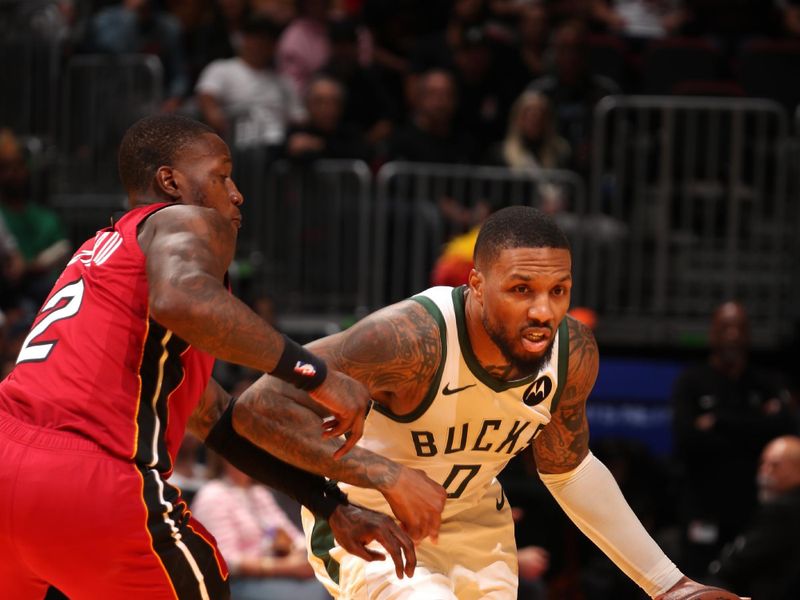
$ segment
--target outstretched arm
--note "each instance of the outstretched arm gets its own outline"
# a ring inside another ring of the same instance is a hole
[[[589,432],[586,416],[586,401],[595,381],[599,364],[597,347],[591,331],[576,320],[569,318],[569,361],[567,379],[562,396],[549,424],[535,441],[534,452],[541,479],[573,522],[630,577],[652,597],[668,590],[680,580],[682,575],[651,538],[628,505],[608,469],[590,453],[588,446]]]
[[[337,419],[328,429],[329,435],[339,435],[349,430],[356,439],[360,437],[369,397],[365,388],[343,374],[333,371],[326,374],[325,362],[280,334],[228,291],[223,284],[225,274],[234,254],[238,225],[215,210],[195,206],[175,205],[157,212],[148,218],[141,227],[138,238],[146,258],[150,314],[152,318],[193,346],[224,360],[266,372],[273,372],[280,377],[307,389],[316,402],[328,409]],[[312,369],[301,367],[313,365]]]
[[[306,400],[301,397],[299,392],[273,378],[265,376],[243,393],[234,412],[234,425],[241,435],[261,445],[270,443],[270,450],[282,460],[319,474],[360,487],[376,489],[383,494],[395,514],[413,539],[420,540],[428,536],[436,539],[446,495],[442,487],[419,470],[408,468],[363,448],[356,447],[340,460],[333,457],[338,443],[312,435],[318,430],[321,417],[303,404]],[[290,401],[287,396],[294,398],[295,402]]]
[[[189,419],[188,428],[209,446],[238,468],[260,482],[282,491],[310,509],[318,516],[326,519],[339,543],[351,553],[368,561],[385,559],[384,555],[366,547],[375,539],[386,549],[394,562],[398,579],[404,575],[412,576],[417,563],[412,540],[387,516],[349,503],[335,484],[277,459],[265,449],[255,445],[235,432],[232,421],[234,401],[212,378],[201,401]]]
[[[446,495],[443,488],[418,470],[405,467],[362,448],[354,448],[345,458],[334,460],[335,444],[311,435],[319,426],[320,419],[303,393],[272,378],[264,377],[245,392],[237,405],[234,424],[241,434],[258,443],[261,437],[281,441],[275,452],[283,460],[340,481],[381,491],[396,515],[415,539],[436,535]],[[425,395],[441,356],[440,339],[435,321],[418,303],[406,301],[370,315],[346,331],[313,343],[310,347],[331,365],[365,384],[373,398],[400,415],[413,410]],[[255,423],[268,420],[263,428]],[[285,397],[291,397],[296,402],[286,402]]]
[[[589,431],[586,415],[586,402],[597,376],[599,364],[597,345],[590,330],[578,321],[569,318],[569,363],[565,389],[550,422],[534,443],[534,453],[540,477],[571,520],[633,580],[651,596],[660,600],[677,600],[703,587],[684,576],[656,544],[628,505],[611,473],[588,449]]]

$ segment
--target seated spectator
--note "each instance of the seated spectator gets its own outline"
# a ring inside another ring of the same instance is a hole
[[[421,75],[415,87],[413,111],[408,122],[396,132],[390,144],[388,160],[402,160],[416,162],[466,164],[474,161],[477,148],[469,133],[460,129],[455,126],[455,116],[458,106],[458,100],[454,78],[451,73],[441,70],[431,70]]]
[[[490,158],[491,163],[504,165],[516,170],[557,169],[564,168],[568,165],[570,150],[568,143],[558,135],[556,124],[548,98],[543,94],[527,90],[518,98],[512,107],[509,117],[506,137],[500,145],[493,148]]]
[[[763,450],[758,471],[759,506],[752,521],[734,540],[710,566],[710,574],[714,577],[757,600],[792,600],[800,598],[800,575],[797,570],[800,563],[800,437],[791,435],[777,438],[769,443]]]
[[[237,57],[217,60],[208,65],[201,74],[196,89],[203,119],[222,136],[238,147],[242,147],[260,144],[274,146],[282,145],[290,123],[304,120],[305,113],[289,82],[277,74],[272,66],[277,29],[273,23],[261,17],[251,17],[241,27],[241,44]]]
[[[789,394],[781,379],[775,374],[751,363],[748,314],[742,304],[726,301],[713,312],[709,338],[711,351],[707,362],[689,368],[680,375],[675,384],[672,397],[676,458],[682,469],[683,483],[681,508],[683,559],[687,574],[702,577],[709,563],[752,517],[757,501],[756,487],[752,474],[756,472],[761,450],[768,441],[780,435],[797,431],[789,400]]]
[[[583,173],[588,173],[590,165],[591,135],[594,105],[603,97],[620,92],[619,86],[610,79],[591,73],[587,63],[588,53],[586,27],[579,21],[569,21],[559,26],[554,34],[551,46],[553,54],[553,69],[552,73],[535,80],[528,86],[528,90],[542,93],[550,99],[557,119],[559,133],[567,139],[574,153],[573,163],[576,169]]]
[[[164,69],[166,100],[161,110],[169,112],[177,109],[189,91],[189,70],[185,59],[181,37],[182,33],[179,22],[170,14],[159,9],[153,0],[123,0],[116,5],[105,8],[96,14],[90,25],[88,44],[90,50],[103,53],[116,54],[142,53],[155,55],[160,59]]]
[[[330,60],[321,72],[340,80],[346,89],[342,119],[345,124],[355,126],[365,134],[365,138],[370,145],[375,146],[387,140],[393,129],[393,123],[399,111],[399,107],[383,87],[378,74],[372,66],[362,66],[359,59],[358,32],[354,22],[347,20],[332,21],[329,27],[329,34],[331,50]]]
[[[61,222],[55,212],[43,206],[31,202],[29,197],[30,175],[21,146],[12,132],[7,129],[0,129],[0,213],[10,233],[16,241],[23,263],[20,267],[18,256],[12,262],[11,281],[16,283],[17,300],[30,303],[28,310],[37,311],[52,286],[59,271],[69,257],[71,246],[64,233]]]
[[[256,483],[251,478],[220,458],[223,476],[209,482],[198,491],[192,504],[192,513],[202,521],[214,537],[231,573],[231,597],[240,600],[312,600],[329,598],[327,592],[314,577],[312,567],[307,563],[304,536],[280,508],[267,487]]]
[[[306,124],[293,126],[286,137],[285,153],[288,158],[296,160],[339,159],[367,159],[366,145],[358,131],[342,123],[342,116],[345,99],[345,90],[337,80],[323,75],[315,78],[310,84],[307,91],[306,106],[308,117]]]
[[[298,16],[285,28],[278,41],[276,55],[277,72],[291,81],[298,96],[302,97],[305,93],[312,76],[327,63],[330,57],[330,44],[328,34],[328,15],[331,4],[330,0],[297,0]]]

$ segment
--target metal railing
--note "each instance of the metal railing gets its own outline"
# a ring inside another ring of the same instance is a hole
[[[591,254],[588,304],[601,314],[601,334],[606,340],[642,344],[686,342],[704,337],[714,305],[734,297],[743,301],[752,315],[755,343],[772,341],[784,334],[791,283],[789,264],[793,236],[792,203],[787,197],[787,119],[779,104],[759,99],[648,97],[607,97],[596,106],[593,148],[591,211],[624,222],[631,234],[603,253]]]
[[[297,314],[304,313],[348,319],[367,312],[371,226],[371,176],[367,165],[361,161],[328,160],[302,165],[279,161],[268,167],[268,150],[260,147],[237,151],[235,158],[235,178],[246,200],[242,207],[243,221],[239,242],[239,254],[263,280],[263,289],[276,300],[281,313]]]
[[[56,118],[62,46],[56,42],[48,42],[27,37],[10,37],[0,40],[0,119],[0,126],[10,127],[17,135],[51,137],[56,129]]]
[[[445,242],[452,234],[463,232],[465,227],[453,223],[443,216],[440,206],[443,199],[452,200],[459,206],[469,209],[482,202],[494,209],[509,205],[557,205],[567,208],[559,214],[565,218],[586,216],[586,197],[582,180],[576,173],[554,170],[511,170],[506,168],[398,162],[386,163],[377,174],[375,203],[375,242],[373,254],[371,304],[377,307],[400,300],[429,286],[431,269]],[[585,230],[577,222],[565,228],[572,239],[574,255],[582,256]]]
[[[154,55],[135,54],[131,55],[80,55],[72,57],[66,67],[62,89],[62,109],[59,145],[61,158],[57,171],[56,188],[63,193],[95,193],[101,191],[115,191],[119,189],[116,160],[118,147],[125,130],[139,118],[157,112],[162,96],[163,69],[160,60]]]

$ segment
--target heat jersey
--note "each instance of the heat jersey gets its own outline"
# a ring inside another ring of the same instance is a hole
[[[434,287],[413,298],[425,307],[438,324],[441,338],[442,358],[427,395],[415,411],[406,415],[394,415],[387,408],[376,405],[368,416],[360,446],[408,466],[422,470],[446,489],[448,497],[442,517],[445,520],[478,504],[494,481],[496,476],[513,456],[524,450],[543,427],[547,425],[556,406],[567,374],[569,341],[566,317],[558,327],[550,356],[537,373],[517,381],[501,381],[494,378],[480,365],[470,346],[465,321],[464,288]],[[391,514],[389,506],[377,491],[343,485],[354,502]]]
[[[210,378],[214,358],[194,348],[150,318],[145,257],[137,241],[138,227],[148,216],[171,205],[162,203],[135,208],[82,245],[67,265],[44,304],[21,348],[14,371],[0,384],[0,409],[26,423],[43,428],[71,432],[92,441],[113,455],[168,475],[189,418]]]

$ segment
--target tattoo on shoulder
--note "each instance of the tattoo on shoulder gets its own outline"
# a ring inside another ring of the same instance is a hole
[[[425,392],[438,366],[442,352],[438,325],[430,314],[420,305],[412,300],[382,310],[354,326],[337,349],[336,361],[340,369],[369,387],[370,391],[392,393],[401,390],[407,393]]]
[[[597,344],[590,329],[576,320],[568,317],[569,335],[569,361],[567,378],[562,394],[551,421],[536,440],[534,447],[537,469],[545,473],[561,473],[575,468],[585,456],[588,450],[589,430],[586,415],[586,401],[594,385],[598,370],[599,360]]]

